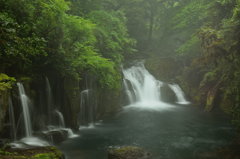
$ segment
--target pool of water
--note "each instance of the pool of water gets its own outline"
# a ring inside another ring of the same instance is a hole
[[[167,109],[139,109],[136,107],[128,107],[115,115],[107,118],[93,127],[88,128],[84,128],[79,131],[79,137],[67,140],[58,147],[66,154],[67,159],[107,159],[107,149],[111,146],[119,146],[130,145],[142,147],[144,148],[152,154],[153,159],[196,159],[201,158],[205,152],[210,152],[225,145],[230,143],[233,139],[235,130],[231,125],[229,120],[221,114],[215,113],[206,113],[193,106],[173,105]]]

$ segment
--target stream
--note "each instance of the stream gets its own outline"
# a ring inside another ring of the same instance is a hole
[[[235,131],[231,125],[230,120],[225,117],[220,113],[208,113],[197,107],[190,104],[185,98],[179,87],[174,84],[169,84],[176,96],[176,100],[171,103],[165,103],[161,98],[161,88],[163,82],[156,80],[145,68],[143,64],[137,64],[139,65],[123,70],[125,91],[129,99],[129,104],[116,114],[105,118],[103,120],[88,127],[80,127],[79,137],[67,140],[58,146],[66,155],[67,159],[107,159],[107,149],[110,147],[114,147],[131,145],[141,147],[151,153],[153,159],[193,159],[204,158],[204,155],[209,152],[228,144],[232,141],[234,136],[233,132]]]

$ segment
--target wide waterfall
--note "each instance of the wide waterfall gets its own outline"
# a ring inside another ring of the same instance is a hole
[[[123,70],[124,80],[125,81],[123,81],[127,96],[128,97],[130,106],[132,106],[140,108],[148,108],[152,109],[167,108],[173,107],[173,105],[163,102],[161,98],[161,87],[162,87],[164,83],[160,81],[155,79],[146,69],[143,63],[144,62],[140,62],[136,65],[131,67]],[[180,94],[184,92],[178,91],[177,93],[175,88],[173,90],[177,98],[177,103],[182,104],[187,104],[187,102],[184,97],[185,96]]]
[[[26,137],[28,137],[32,136],[32,128],[30,115],[29,106],[29,100],[25,92],[23,85],[21,83],[17,83],[17,84],[19,91],[20,98],[23,112],[23,116],[25,129],[25,133]]]

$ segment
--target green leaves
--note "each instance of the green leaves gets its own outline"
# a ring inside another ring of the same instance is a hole
[[[125,18],[122,12],[115,12],[97,11],[93,11],[89,14],[89,18],[90,18],[92,22],[96,24],[95,35],[97,39],[96,47],[103,56],[104,57],[112,60],[118,64],[120,64],[124,56],[128,54],[132,53],[131,47],[132,49],[134,46],[135,41],[129,37],[125,23]]]
[[[3,91],[13,88],[12,87],[12,86],[16,81],[16,79],[12,77],[7,76],[6,74],[0,73],[0,94],[2,90]]]

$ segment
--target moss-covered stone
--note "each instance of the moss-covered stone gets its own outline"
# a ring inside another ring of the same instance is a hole
[[[37,147],[39,148],[23,149],[10,149],[0,150],[0,158],[3,159],[64,159],[64,157],[63,153],[58,150],[57,148],[53,147]]]
[[[150,159],[150,153],[147,152],[141,148],[133,146],[127,146],[123,147],[113,148],[109,149],[108,154],[108,159]]]

